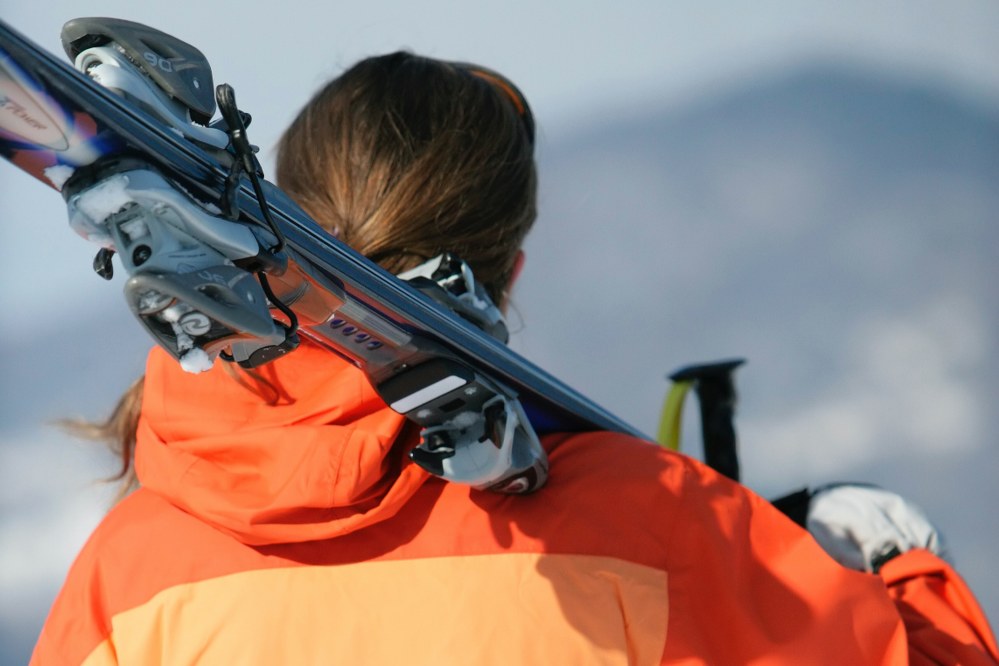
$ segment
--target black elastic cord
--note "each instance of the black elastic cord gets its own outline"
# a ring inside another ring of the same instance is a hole
[[[280,252],[286,247],[286,240],[283,233],[271,217],[269,209],[257,171],[254,155],[255,150],[248,140],[245,123],[236,103],[234,89],[228,84],[223,83],[216,87],[216,98],[220,112],[227,126],[231,144],[235,152],[237,159],[227,181],[227,187],[237,187],[239,183],[238,174],[240,170],[245,171],[251,182],[264,221],[277,240],[276,244],[268,250],[272,255]],[[225,198],[232,203],[235,199],[234,190]]]
[[[276,239],[277,243],[266,251],[272,255],[280,253],[286,246],[285,236],[271,216],[258,172],[258,164],[254,156],[256,149],[250,143],[247,136],[246,127],[249,117],[244,122],[244,116],[238,109],[233,88],[227,84],[220,84],[216,89],[216,99],[220,112],[227,127],[227,132],[236,159],[226,179],[226,191],[224,197],[228,216],[235,221],[239,216],[237,196],[241,172],[246,173],[252,185],[263,220]],[[299,328],[298,318],[294,311],[279,299],[274,292],[265,273],[259,270],[256,275],[269,303],[287,317],[289,324],[274,320],[285,330],[286,336],[285,342],[271,349],[293,350],[298,344],[296,334]]]
[[[257,275],[264,292],[269,301],[289,319],[289,324],[284,327],[288,336],[294,335],[297,331],[299,327],[298,319],[293,310],[276,297],[270,285],[265,273],[259,272]]]

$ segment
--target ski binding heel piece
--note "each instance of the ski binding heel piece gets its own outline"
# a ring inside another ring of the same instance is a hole
[[[422,426],[421,444],[410,452],[411,459],[435,476],[481,489],[514,494],[529,493],[541,487],[547,479],[547,457],[516,396],[512,391],[483,377],[459,363],[445,358],[435,358],[398,374],[377,386],[378,391],[392,409]]]
[[[159,344],[180,361],[185,370],[197,372],[207,369],[218,355],[226,352],[232,360],[245,362],[262,349],[287,343],[287,331],[270,317],[267,294],[254,276],[233,263],[251,259],[261,253],[257,238],[248,226],[219,218],[149,168],[134,168],[122,171],[110,169],[91,184],[83,184],[79,176],[68,182],[64,190],[71,227],[84,237],[103,246],[101,268],[110,273],[110,251],[115,251],[129,276],[124,291],[131,310]]]

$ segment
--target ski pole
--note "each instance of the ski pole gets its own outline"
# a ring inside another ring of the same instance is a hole
[[[745,363],[744,359],[733,359],[719,362],[686,366],[668,376],[673,384],[665,399],[658,434],[658,442],[669,449],[678,450],[682,417],[682,409],[687,394],[692,386],[698,395],[700,410],[705,463],[717,471],[738,482],[740,475],[734,419],[737,397],[733,377],[735,369]]]

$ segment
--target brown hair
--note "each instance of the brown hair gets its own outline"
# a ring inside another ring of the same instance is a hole
[[[450,64],[401,52],[362,61],[320,90],[292,123],[280,141],[277,162],[278,185],[295,199],[313,218],[341,240],[393,272],[401,272],[448,250],[464,259],[497,302],[510,279],[516,254],[536,215],[536,173],[531,135],[507,90],[465,65]]]
[[[402,272],[447,250],[466,260],[496,303],[503,302],[520,247],[536,216],[537,175],[533,154],[534,126],[526,102],[512,85],[496,73],[474,66],[440,61],[400,52],[363,60],[321,89],[305,106],[278,142],[277,184],[330,233],[394,273]],[[77,434],[107,441],[120,459],[121,496],[136,486],[132,457],[144,385],[141,378],[126,391],[106,423],[70,425]]]

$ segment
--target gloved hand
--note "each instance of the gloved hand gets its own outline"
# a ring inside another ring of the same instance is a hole
[[[857,484],[835,484],[816,490],[811,498],[806,521],[806,528],[828,554],[847,568],[876,573],[883,564],[895,556],[914,548],[924,548],[947,560],[947,556],[942,537],[919,508],[898,495],[874,486]]]

